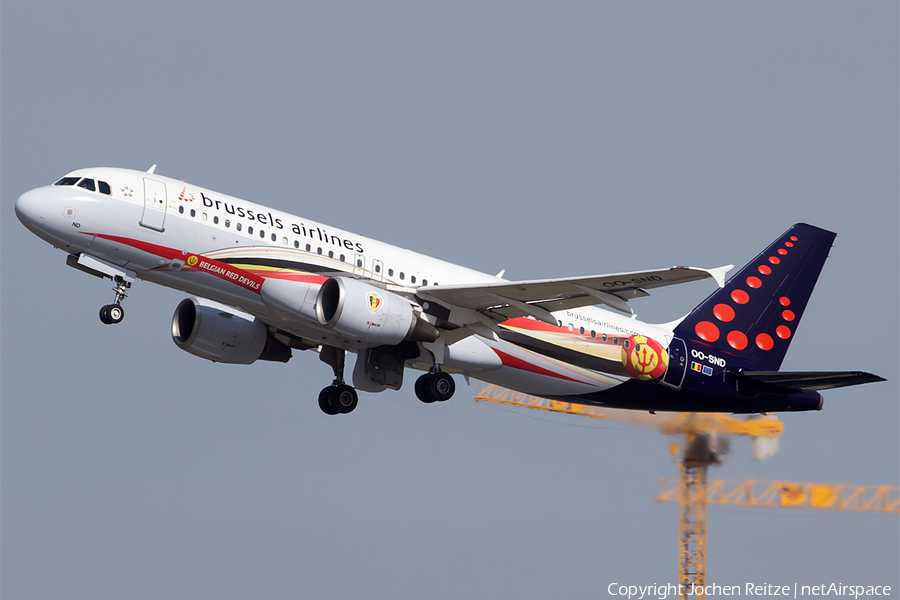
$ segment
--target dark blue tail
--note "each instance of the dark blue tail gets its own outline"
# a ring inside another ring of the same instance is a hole
[[[802,316],[828,254],[836,234],[813,226],[800,223],[793,226],[727,282],[724,288],[717,290],[692,311],[674,330],[676,336],[747,361],[760,371],[775,371],[779,369]]]

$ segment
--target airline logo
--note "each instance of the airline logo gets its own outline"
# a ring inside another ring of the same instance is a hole
[[[367,302],[370,312],[374,314],[382,307],[383,301],[381,297],[377,294],[373,292],[367,294]]]
[[[178,199],[181,201],[192,202],[194,201],[194,197],[193,195],[186,192],[186,187],[184,187]]]
[[[622,361],[623,365],[630,376],[642,381],[646,381],[658,378],[666,371],[668,360],[668,353],[659,343],[652,339],[639,335],[633,335],[628,338],[622,350]]]

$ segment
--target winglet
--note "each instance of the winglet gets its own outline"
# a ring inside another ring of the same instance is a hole
[[[719,288],[723,288],[725,285],[725,276],[727,272],[734,268],[734,265],[727,265],[716,268],[708,269],[697,267],[675,267],[699,271],[707,273],[709,276],[715,280]]]
[[[715,280],[719,288],[723,288],[725,285],[725,276],[727,272],[734,268],[734,265],[727,265],[716,268],[706,270]]]
[[[158,165],[154,164],[146,171],[149,174],[154,174],[155,170],[157,166]]]

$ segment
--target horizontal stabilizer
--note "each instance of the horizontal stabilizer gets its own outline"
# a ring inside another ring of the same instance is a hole
[[[882,381],[887,381],[879,376],[865,372],[855,371],[822,371],[782,372],[744,371],[730,375],[738,382],[739,387],[743,384],[770,389],[781,392],[793,392],[816,391]]]

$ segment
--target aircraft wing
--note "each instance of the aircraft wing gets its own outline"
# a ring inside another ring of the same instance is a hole
[[[602,303],[625,313],[633,313],[628,304],[628,300],[649,295],[646,290],[710,278],[714,278],[720,287],[724,285],[724,275],[733,265],[712,269],[689,267],[674,267],[658,270],[567,278],[523,281],[500,281],[491,283],[421,287],[415,292],[421,301],[434,302],[449,310],[446,321],[462,326],[472,322],[473,311],[477,320],[485,323],[485,316],[495,322],[522,316],[530,316],[553,325],[558,325],[551,312],[570,309]]]

